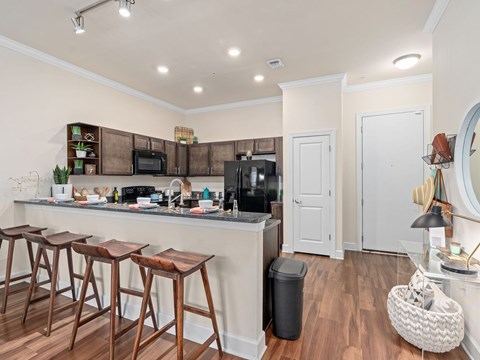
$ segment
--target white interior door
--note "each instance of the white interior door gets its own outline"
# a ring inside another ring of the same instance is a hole
[[[422,241],[423,231],[416,229],[411,229],[410,225],[419,215],[418,206],[412,203],[412,189],[424,183],[424,167],[422,158],[424,145],[424,111],[412,111],[362,117],[362,148],[363,162],[362,166],[363,204],[362,210],[363,228],[363,249],[392,252],[398,251],[398,240]]]
[[[330,204],[330,160],[330,135],[318,135],[320,136],[293,137],[293,194],[294,198],[293,211],[293,217],[294,251],[323,255],[330,254]]]

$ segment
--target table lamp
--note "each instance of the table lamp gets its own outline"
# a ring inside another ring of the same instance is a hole
[[[433,206],[430,212],[421,215],[412,223],[411,228],[418,228],[443,227],[453,226],[451,222],[443,217],[442,214],[450,215],[454,216],[475,222],[480,223],[480,221],[472,218],[446,211],[442,212],[442,208],[439,206]],[[441,268],[448,271],[465,275],[477,275],[478,271],[470,268],[470,262],[474,254],[480,247],[480,242],[468,257],[466,263],[467,264],[450,261],[443,261],[441,264]]]

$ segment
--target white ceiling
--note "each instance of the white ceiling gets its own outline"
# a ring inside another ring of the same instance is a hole
[[[74,12],[96,0],[11,0],[2,2],[0,17],[0,34],[137,90],[185,109],[280,95],[279,83],[338,73],[348,73],[348,84],[355,84],[429,73],[432,67],[431,34],[422,31],[434,4],[434,0],[224,0],[136,0],[131,17],[126,19],[118,15],[118,3],[113,1],[84,14],[86,33],[75,36],[70,19]],[[391,64],[394,58],[412,52],[422,54],[421,63],[409,70],[398,70]],[[270,70],[264,61],[280,57],[286,65],[284,69]],[[240,47],[243,53],[237,59],[227,56],[227,49],[232,46]],[[169,74],[161,75],[155,69],[160,63],[170,68]],[[264,83],[254,83],[253,76],[258,73],[265,75]],[[203,94],[194,94],[191,88],[195,85],[203,85]]]

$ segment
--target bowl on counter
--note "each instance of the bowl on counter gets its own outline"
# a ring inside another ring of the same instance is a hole
[[[54,197],[57,200],[66,200],[68,198],[67,195],[68,194],[60,193],[59,194],[55,194]]]
[[[211,208],[213,205],[213,201],[211,200],[199,200],[198,203],[199,203],[199,207],[202,208]]]
[[[99,200],[99,195],[97,194],[93,195],[87,195],[86,198],[87,196],[87,201],[90,202],[100,201]]]
[[[137,197],[137,203],[141,205],[144,204],[149,204],[151,200],[150,197]]]

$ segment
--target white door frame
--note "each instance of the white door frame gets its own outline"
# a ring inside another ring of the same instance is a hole
[[[284,200],[291,202],[292,205],[294,201],[293,192],[294,194],[293,168],[294,164],[293,163],[293,142],[294,138],[305,137],[322,136],[327,135],[329,138],[331,149],[330,161],[330,189],[331,193],[329,205],[330,205],[330,254],[330,258],[337,258],[336,253],[336,184],[336,129],[326,129],[328,130],[296,133],[290,133],[288,138],[289,170],[288,192],[290,198]],[[291,252],[295,252],[294,243],[294,218],[293,207],[291,207],[291,211],[289,213],[288,220],[291,225],[289,231],[289,239],[291,239]]]
[[[431,106],[427,105],[423,106],[417,106],[392,110],[356,113],[356,172],[357,194],[356,198],[357,208],[357,251],[363,251],[363,241],[362,237],[363,233],[363,211],[362,206],[363,184],[362,168],[363,148],[361,126],[363,117],[385,115],[395,114],[405,112],[424,111],[424,153],[419,156],[419,160],[424,161],[420,158],[427,153],[427,146],[431,138]],[[429,168],[425,165],[424,178],[430,175]]]

